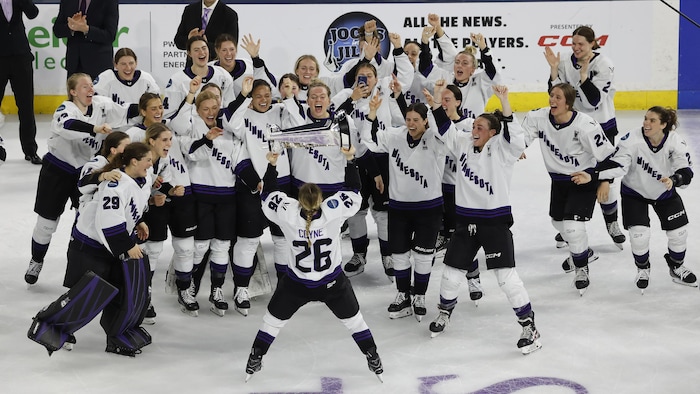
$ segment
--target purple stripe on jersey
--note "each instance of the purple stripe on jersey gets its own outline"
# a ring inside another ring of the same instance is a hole
[[[280,185],[287,185],[291,183],[292,179],[290,175],[285,175],[287,176],[282,176],[277,178],[277,184]]]
[[[612,119],[600,124],[602,129],[605,131],[612,129],[612,128],[616,128],[617,126],[616,118],[612,118]]]
[[[484,218],[493,218],[503,216],[508,216],[512,215],[511,206],[506,206],[493,209],[480,209],[468,208],[457,206],[456,209],[456,213],[461,216],[467,217]]]
[[[328,184],[317,183],[322,192],[332,194],[342,190],[344,183],[340,183]],[[291,177],[292,183],[295,187],[299,188],[307,182]]]
[[[675,187],[670,190],[666,191],[654,200],[648,199],[625,184],[623,183],[620,191],[621,195],[631,196],[635,198],[644,200],[649,202],[654,201],[659,201],[663,200],[668,199],[674,196],[675,192]]]
[[[63,161],[52,154],[48,153],[44,156],[43,160],[59,168],[59,169],[72,175],[78,175],[80,172],[80,168],[76,168],[69,164]]]
[[[438,207],[443,205],[443,197],[441,196],[432,200],[425,201],[411,202],[398,201],[390,199],[389,203],[389,207],[400,210],[417,210],[433,208]]]
[[[192,192],[192,187],[189,185],[184,187],[184,196],[191,195],[192,195],[193,191]]]
[[[99,242],[91,238],[86,235],[81,233],[77,228],[73,228],[72,235],[73,239],[93,248],[103,250],[101,249],[105,249],[103,245]]]
[[[275,337],[268,333],[261,330],[259,330],[256,336],[256,340],[258,340],[265,343],[270,344],[274,341]]]
[[[289,269],[288,272],[289,278],[303,285],[308,288],[316,288],[324,286],[333,281],[343,272],[340,266],[337,266],[333,272],[329,274],[318,280],[312,280],[300,278],[295,274],[293,270]]]
[[[192,183],[192,191],[196,194],[216,195],[223,196],[229,195],[231,196],[235,195],[235,187],[223,187],[207,185],[197,184]]]
[[[358,332],[352,334],[353,339],[357,342],[368,339],[372,338],[372,335],[369,329],[365,329],[365,330]]]
[[[569,182],[571,181],[571,177],[570,175],[555,173],[549,172],[549,174],[552,180],[555,181],[565,182]]]
[[[103,234],[107,237],[118,235],[124,233],[128,233],[126,229],[126,223],[120,223],[118,225],[102,229]]]

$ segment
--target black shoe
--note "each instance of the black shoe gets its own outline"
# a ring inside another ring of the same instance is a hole
[[[25,159],[26,161],[30,161],[33,164],[39,165],[43,164],[43,162],[41,158],[36,154],[31,154],[33,155],[25,155]]]

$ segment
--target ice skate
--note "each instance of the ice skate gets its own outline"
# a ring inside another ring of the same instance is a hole
[[[173,260],[171,260],[170,264],[166,272],[165,277],[165,294],[177,294],[177,288],[176,281],[177,279],[173,265]]]
[[[409,293],[398,292],[394,302],[389,305],[388,310],[390,319],[395,319],[404,317],[412,315],[413,313],[411,306],[411,298]]]
[[[193,317],[197,317],[198,315],[199,306],[198,303],[193,295],[194,288],[194,284],[192,282],[191,285],[188,289],[178,290],[178,301],[181,306],[181,311]]]
[[[519,319],[518,322],[522,327],[522,332],[519,340],[517,346],[521,351],[523,355],[529,354],[541,348],[542,346],[539,340],[540,335],[535,326],[534,319],[534,312],[532,312],[527,316]]]
[[[347,277],[351,277],[359,274],[363,272],[365,267],[366,261],[366,253],[354,253],[350,260],[345,264],[344,269]]]
[[[226,310],[228,310],[228,304],[225,300],[223,291],[221,287],[212,287],[211,292],[209,299],[210,303],[211,303],[210,310],[211,311],[221,317],[225,315]]]
[[[562,269],[567,273],[574,271],[576,267],[573,263],[571,256],[567,257],[562,264]],[[588,248],[588,264],[589,264],[597,260],[600,257],[590,248]]]
[[[636,285],[640,290],[642,295],[644,294],[644,290],[648,287],[650,275],[650,269],[647,265],[647,268],[637,268]]]
[[[431,324],[430,322],[429,329],[431,332],[431,339],[441,334],[445,329],[449,323],[450,317],[451,317],[452,309],[444,309],[439,306],[439,314]]]
[[[392,283],[394,282],[394,274],[393,261],[392,256],[383,256],[381,257],[382,261],[382,266],[383,264],[385,274]]]
[[[261,371],[262,367],[262,356],[263,358],[262,350],[258,348],[252,348],[247,362],[246,369],[246,373],[245,382],[248,382],[254,373]]]
[[[374,373],[375,373],[379,381],[383,383],[383,378],[382,376],[383,372],[383,368],[381,360],[377,352],[376,347],[372,347],[367,351],[366,356],[368,364],[369,370]]]
[[[573,285],[579,290],[580,296],[583,296],[587,289],[590,283],[589,274],[589,269],[587,265],[583,267],[576,267],[576,272]]]
[[[675,283],[691,287],[698,287],[697,279],[694,273],[689,269],[684,266],[683,261],[679,262],[673,259],[669,254],[665,254],[664,257],[669,267],[669,271],[670,275]]]
[[[67,341],[63,344],[62,349],[68,351],[72,351],[74,347],[74,346],[77,342],[75,336],[72,334],[70,334],[66,340]]]
[[[483,288],[481,285],[479,276],[471,278],[467,278],[468,285],[470,297],[471,300],[474,301],[476,307],[478,307],[479,300],[483,297]]]
[[[557,233],[555,237],[556,245],[557,248],[564,248],[568,246],[568,242],[564,240],[561,234],[559,233]]]
[[[250,299],[248,289],[247,287],[237,287],[234,296],[234,300],[235,310],[239,313],[244,316],[248,316],[248,314],[250,307]]]
[[[141,354],[141,349],[133,349],[120,346],[108,340],[105,352],[112,353],[119,355],[126,356],[134,358],[137,354]]]
[[[427,312],[425,305],[425,295],[414,295],[412,304],[413,308],[414,317],[416,318],[418,322],[422,321],[423,316],[425,316]]]
[[[607,231],[617,247],[621,250],[623,249],[623,245],[626,240],[625,236],[622,232],[617,221],[606,223]]]
[[[157,322],[156,321],[155,319],[157,315],[154,308],[152,304],[149,304],[149,306],[146,312],[145,316],[143,320],[143,324],[149,325],[153,325]]]
[[[38,262],[32,259],[31,259],[27,270],[24,277],[25,282],[29,285],[33,285],[37,282],[39,275],[43,267],[43,262]]]

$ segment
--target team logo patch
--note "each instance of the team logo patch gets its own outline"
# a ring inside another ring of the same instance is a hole
[[[56,109],[56,113],[57,112],[64,110],[66,108],[64,104],[62,104]]]
[[[169,88],[172,84],[172,79],[169,79],[167,84],[166,88]]]
[[[118,181],[111,181],[108,183],[108,187],[117,187],[118,185]]]
[[[360,37],[359,30],[362,25],[366,22],[372,20],[376,20],[376,33],[380,41],[380,48],[379,52],[383,58],[387,58],[390,50],[390,41],[388,35],[389,32],[385,25],[376,17],[370,14],[363,12],[351,12],[342,15],[333,21],[326,31],[324,38],[324,52],[326,56],[324,64],[329,70],[334,72],[339,70],[344,63],[350,59],[359,57],[360,53],[359,42],[365,37]]]
[[[332,199],[327,202],[327,206],[332,209],[334,209],[338,207],[339,205],[339,201],[336,199]]]
[[[629,138],[630,134],[631,133],[628,133],[626,134],[622,137],[619,139],[623,140],[627,140]]]
[[[99,80],[99,76],[97,77],[93,80],[93,85],[94,85],[98,84]]]

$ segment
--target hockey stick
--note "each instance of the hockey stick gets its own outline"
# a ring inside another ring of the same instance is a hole
[[[688,21],[697,27],[700,28],[700,25],[691,18],[678,10],[669,4],[664,0],[660,0],[661,2],[670,8]]]

